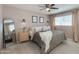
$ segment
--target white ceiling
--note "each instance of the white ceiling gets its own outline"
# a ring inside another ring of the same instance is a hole
[[[57,4],[54,6],[60,9],[54,10],[50,11],[52,12],[48,12],[45,10],[40,10],[40,5],[44,5],[42,4],[6,4],[9,6],[15,6],[13,7],[24,9],[30,11],[39,13],[44,14],[54,14],[66,11],[71,10],[77,8],[79,8],[79,4]]]

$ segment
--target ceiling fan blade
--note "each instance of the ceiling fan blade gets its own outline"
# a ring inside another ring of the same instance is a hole
[[[44,9],[39,9],[42,10]]]
[[[45,5],[39,5],[39,7],[45,7]]]
[[[45,4],[40,6],[41,7],[40,10],[47,10],[49,13],[51,10],[52,9],[59,9],[53,6],[56,4]]]
[[[52,7],[56,5],[54,4],[46,4],[45,7],[48,8],[52,8]],[[55,8],[56,7],[54,7],[54,8]]]
[[[50,9],[58,9],[60,8],[53,7]]]
[[[41,9],[39,10],[43,10],[45,9]]]
[[[49,8],[49,4],[45,4],[45,7],[48,8]]]
[[[55,6],[55,4],[51,4],[51,6]]]
[[[47,8],[45,8],[40,8],[40,10],[43,10]]]

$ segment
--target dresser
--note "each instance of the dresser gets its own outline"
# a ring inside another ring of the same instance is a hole
[[[19,32],[18,35],[19,39],[19,43],[22,42],[30,40],[29,39],[29,32]]]

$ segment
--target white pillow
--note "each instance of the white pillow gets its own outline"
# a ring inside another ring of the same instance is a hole
[[[43,31],[50,30],[51,30],[50,26],[43,26]]]
[[[29,33],[31,37],[31,41],[32,40],[34,33],[34,31],[30,31],[30,33]]]
[[[35,27],[35,32],[37,32],[42,31],[42,27]]]
[[[29,34],[30,34],[31,38],[31,41],[35,32],[35,28],[33,27],[32,27]]]

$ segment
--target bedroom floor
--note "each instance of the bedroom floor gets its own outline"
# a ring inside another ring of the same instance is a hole
[[[24,53],[29,54],[39,54],[40,52],[40,48],[35,44],[31,42],[27,42],[25,43],[17,44],[10,46],[5,49],[1,50],[0,53],[4,54],[8,54],[10,53],[13,54],[11,53],[17,54],[15,53],[19,54],[17,53],[26,54]],[[66,40],[65,39],[64,43],[61,44],[52,51],[51,50],[50,54],[78,54],[79,52],[79,43],[75,43],[70,39]]]

